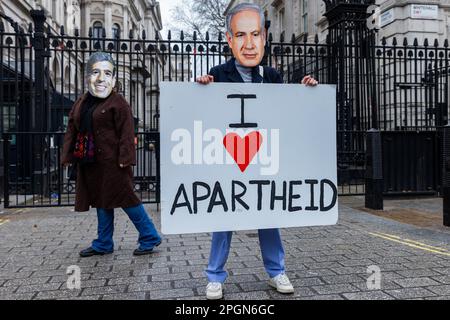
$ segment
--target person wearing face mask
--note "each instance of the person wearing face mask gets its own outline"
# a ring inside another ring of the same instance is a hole
[[[80,256],[85,257],[108,254],[114,251],[113,235],[114,225],[114,208],[122,208],[127,214],[139,233],[139,247],[132,253],[137,256],[151,253],[161,242],[161,238],[139,199],[135,194],[133,188],[133,175],[132,166],[136,164],[136,159],[134,139],[134,121],[131,108],[125,99],[113,89],[116,83],[114,61],[108,53],[96,52],[87,61],[86,68],[88,92],[81,96],[74,104],[69,114],[69,120],[67,130],[65,134],[61,161],[62,165],[77,164],[75,211],[88,211],[91,207],[96,208],[98,221],[98,238],[93,241],[91,246],[81,251]]]
[[[208,74],[195,80],[199,83],[205,85],[214,82],[268,83],[283,83],[281,75],[273,68],[266,66],[260,66],[264,53],[265,42],[264,15],[259,5],[248,3],[242,3],[231,9],[226,18],[226,24],[227,30],[226,35],[227,41],[234,57],[224,64],[212,68]],[[275,288],[278,292],[286,294],[295,292],[293,287],[285,272],[284,251],[279,229],[262,229],[258,231],[262,256],[265,269],[270,278],[269,285]],[[228,275],[224,268],[229,254],[232,232],[213,232],[209,261],[208,265],[205,271],[209,282],[206,288],[206,299],[221,299],[223,295],[223,285]],[[319,83],[311,76],[307,75],[302,79],[301,83],[308,86],[315,86]]]

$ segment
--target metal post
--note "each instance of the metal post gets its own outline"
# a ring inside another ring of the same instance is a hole
[[[38,133],[49,131],[49,121],[48,123],[49,111],[45,97],[45,57],[47,56],[46,47],[45,31],[44,24],[46,20],[45,12],[42,10],[31,10],[30,13],[34,23],[33,47],[35,55],[34,60],[34,83],[35,87],[34,96],[34,106],[31,117],[31,123],[32,131],[37,133],[36,138],[32,142],[36,147],[32,164],[32,169],[33,193],[38,194],[46,194],[45,186],[47,185],[46,180],[50,177],[45,177],[44,173],[45,169],[45,136]]]
[[[444,226],[450,227],[450,125],[443,126],[443,133],[442,156],[443,170],[442,181],[443,208],[443,222]]]
[[[383,185],[382,162],[382,149],[381,132],[375,129],[371,129],[367,132],[366,141],[366,160],[365,183],[365,207],[370,209],[379,210],[383,210]]]
[[[34,94],[34,110],[32,118],[32,130],[36,132],[44,132],[47,128],[48,125],[46,119],[47,112],[45,102],[45,78],[44,74],[45,70],[44,66],[46,53],[45,46],[44,24],[46,20],[45,14],[43,10],[31,10],[30,13],[34,22],[35,30],[33,40],[33,46],[35,55],[34,62],[35,91]]]
[[[4,164],[3,168],[4,172],[3,174],[4,178],[3,183],[4,204],[4,208],[9,208],[9,187],[8,189],[9,183],[9,160],[10,138],[10,134],[6,133],[3,133],[2,137],[3,147]]]

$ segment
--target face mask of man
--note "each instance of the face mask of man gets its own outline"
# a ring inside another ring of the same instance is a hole
[[[258,12],[251,10],[248,10],[237,13],[231,20],[231,29],[233,34],[226,33],[228,43],[232,51],[234,56],[239,63],[241,65],[245,67],[254,67],[260,64],[264,56],[265,36],[265,30],[261,28],[261,20]]]
[[[95,97],[104,99],[108,97],[111,93],[115,85],[116,81],[114,74],[114,66],[110,62],[106,61],[101,61],[96,63],[92,66],[92,70],[88,77],[88,89],[91,95]]]

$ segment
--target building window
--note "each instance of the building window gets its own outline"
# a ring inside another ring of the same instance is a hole
[[[302,18],[303,32],[307,33],[308,31],[308,0],[302,0]]]
[[[101,22],[95,22],[93,26],[93,37],[97,39],[98,39],[102,38],[103,34],[103,26]]]
[[[278,23],[280,35],[285,29],[285,9],[283,8],[279,10],[278,15]]]
[[[113,38],[117,39],[121,37],[121,29],[119,25],[118,24],[114,24],[112,30],[112,32]]]

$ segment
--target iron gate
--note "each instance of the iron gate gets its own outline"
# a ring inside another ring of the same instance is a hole
[[[0,18],[0,100],[1,106],[0,123],[3,136],[0,159],[3,165],[3,194],[6,207],[74,205],[73,182],[66,177],[58,162],[62,137],[67,121],[68,113],[74,101],[86,90],[84,80],[84,64],[91,53],[100,50],[110,52],[114,58],[118,72],[118,91],[126,97],[132,107],[135,118],[138,162],[135,168],[136,188],[144,202],[159,202],[159,81],[193,81],[197,76],[205,74],[211,67],[226,62],[232,55],[222,35],[212,41],[207,34],[204,41],[199,41],[194,33],[193,39],[185,39],[182,33],[175,38],[169,31],[167,39],[147,39],[145,32],[136,35],[131,31],[127,39],[101,37],[96,39],[91,29],[88,37],[81,37],[77,30],[74,35],[66,35],[63,28],[56,35],[45,23],[43,12],[32,11],[34,22],[27,31],[16,27],[7,33]],[[449,64],[450,53],[447,40],[441,47],[436,41],[431,46],[427,39],[423,44],[403,42],[400,46],[395,38],[389,43],[383,39],[376,45],[376,33],[365,28],[366,8],[343,3],[327,5],[327,17],[330,23],[330,32],[326,42],[320,44],[317,36],[313,42],[307,42],[308,34],[300,42],[294,34],[289,42],[282,37],[276,41],[268,34],[265,62],[280,71],[286,83],[296,83],[306,74],[311,74],[322,83],[337,84],[337,153],[339,195],[364,194],[365,147],[365,132],[372,127],[383,131],[420,132],[436,132],[436,128],[448,122]],[[348,10],[355,10],[355,15],[347,16]],[[440,154],[434,154],[435,162]]]

